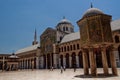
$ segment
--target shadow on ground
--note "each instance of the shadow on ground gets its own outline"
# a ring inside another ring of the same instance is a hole
[[[97,74],[97,76],[93,76],[89,74],[90,75],[77,75],[73,77],[80,78],[106,78],[113,77],[117,77],[115,76],[111,74],[110,74],[106,76],[103,74]]]

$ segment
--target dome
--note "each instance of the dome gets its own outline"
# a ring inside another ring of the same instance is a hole
[[[62,24],[66,23],[71,24],[69,20],[68,22],[68,20],[64,18],[65,19],[63,19],[57,24]]]
[[[96,8],[92,8],[88,9],[84,14],[83,17],[89,16],[97,14],[104,14],[102,11]]]
[[[57,25],[56,28],[59,32],[60,31],[67,33],[71,33],[74,32],[74,28],[71,22],[64,17]]]

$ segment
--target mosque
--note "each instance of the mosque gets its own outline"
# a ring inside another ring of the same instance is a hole
[[[3,67],[3,62],[4,62],[4,69],[8,69],[12,70],[12,68],[23,69],[49,69],[52,67],[57,68],[61,68],[59,67],[64,66],[67,68],[84,68],[84,74],[89,74],[88,69],[90,66],[91,70],[93,70],[91,74],[96,74],[96,68],[100,68],[103,67],[104,69],[104,73],[108,75],[108,68],[112,68],[114,75],[118,73],[114,72],[115,70],[116,72],[116,64],[118,68],[119,66],[120,68],[120,20],[116,20],[112,21],[112,16],[107,14],[106,14],[100,10],[91,6],[84,14],[81,19],[77,21],[77,23],[79,27],[80,28],[78,32],[74,32],[74,27],[71,22],[64,17],[56,26],[55,29],[48,27],[40,36],[40,43],[38,43],[37,38],[37,33],[35,29],[34,40],[31,46],[21,49],[17,50],[14,55],[6,54],[0,54],[0,65],[1,63],[0,69],[2,69]],[[14,58],[10,64],[9,60]],[[3,60],[4,57],[4,61]]]

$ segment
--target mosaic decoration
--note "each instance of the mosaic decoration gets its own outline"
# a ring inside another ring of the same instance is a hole
[[[83,44],[87,43],[88,39],[87,30],[86,20],[85,22],[84,20],[80,26],[80,30],[81,40],[81,44]]]
[[[89,32],[89,36],[90,42],[94,44],[95,42],[95,44],[101,42],[102,42],[102,38],[101,27],[99,26],[99,22],[97,20],[93,19],[94,20],[90,20],[89,23],[89,28],[88,26]]]
[[[102,24],[103,28],[102,26],[103,30],[104,42],[112,42],[112,36],[110,24],[110,21],[106,20],[102,20]]]
[[[55,43],[56,39],[56,31],[53,29],[49,28],[45,30],[45,33],[44,31],[40,38],[41,42],[40,41],[41,45],[41,52],[45,54],[46,53],[52,53],[53,49],[53,44]]]

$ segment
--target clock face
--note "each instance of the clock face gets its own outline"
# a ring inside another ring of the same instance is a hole
[[[90,42],[96,43],[97,42],[101,42],[102,41],[102,37],[101,30],[99,24],[96,20],[92,20],[94,21],[91,21],[89,28],[89,34]]]

